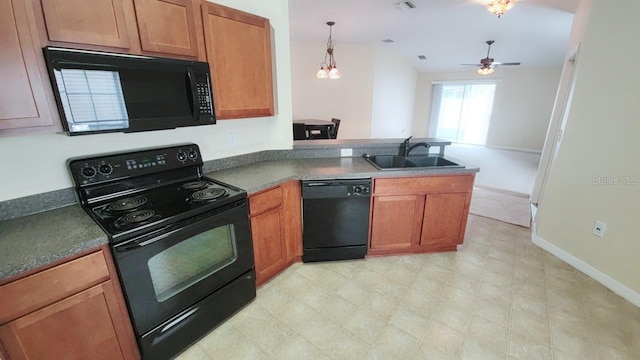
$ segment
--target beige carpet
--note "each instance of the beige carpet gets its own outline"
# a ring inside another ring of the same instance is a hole
[[[481,216],[525,227],[530,227],[531,219],[531,212],[530,208],[529,195],[509,192],[495,189],[479,187],[474,187],[470,208],[470,213]]]

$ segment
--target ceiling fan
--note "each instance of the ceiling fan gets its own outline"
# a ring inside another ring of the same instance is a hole
[[[489,57],[491,45],[496,41],[492,40],[489,40],[485,42],[489,45],[488,46],[487,56],[485,58],[481,59],[479,64],[460,64],[463,66],[479,66],[477,73],[481,75],[488,75],[494,73],[494,67],[499,65],[502,66],[511,66],[520,65],[520,62],[495,62],[494,59]]]

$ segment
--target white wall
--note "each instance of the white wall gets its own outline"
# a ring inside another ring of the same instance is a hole
[[[288,0],[257,1],[253,0],[216,0],[217,3],[268,18],[271,22],[275,72],[274,81],[276,85],[276,116],[263,118],[219,121],[217,125],[128,134],[118,133],[70,137],[60,134],[50,134],[26,136],[5,137],[0,139],[0,201],[8,200],[25,196],[69,187],[73,186],[65,162],[67,158],[104,152],[117,151],[153,146],[162,146],[184,142],[195,142],[201,147],[204,160],[219,158],[268,149],[279,149],[290,148],[292,143],[291,120],[291,87]],[[236,147],[230,147],[228,138],[230,131],[236,134],[237,143]]]
[[[513,68],[503,67],[497,69],[494,75],[480,77],[474,73],[473,69],[458,72],[424,73],[419,77],[416,98],[416,104],[412,135],[422,137],[427,136],[431,111],[432,81],[474,80],[493,79],[499,80],[496,90],[493,110],[486,145],[518,149],[541,150],[543,146],[561,72],[562,67],[534,68]]]
[[[342,75],[341,80],[317,79],[316,74],[324,57],[326,46],[326,42],[291,42],[291,67],[293,95],[293,119],[320,119],[329,120],[333,118],[342,119],[338,135],[339,139],[370,138],[371,134],[372,96],[373,87],[374,49],[372,45],[353,44],[337,42],[334,53],[337,66]]]
[[[371,123],[371,138],[399,138],[406,137],[411,134],[417,80],[419,73],[412,63],[405,58],[382,47],[376,47],[374,54],[375,58],[374,69],[373,96],[373,105]]]
[[[593,1],[576,67],[576,86],[565,131],[555,163],[551,169],[539,206],[537,218],[537,240],[601,275],[603,281],[640,306],[640,240],[640,164],[638,155],[640,151],[640,122],[638,118],[640,107],[637,88],[640,78],[637,70],[640,47],[636,46],[640,27],[640,3],[636,0],[619,0],[613,5],[603,1]],[[596,219],[608,223],[603,239],[591,234]]]

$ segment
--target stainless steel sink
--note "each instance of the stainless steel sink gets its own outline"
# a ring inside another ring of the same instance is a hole
[[[408,157],[393,155],[378,155],[374,156],[365,156],[364,159],[380,170],[416,169],[423,168],[433,168],[437,167],[440,168],[444,167],[449,168],[462,168],[464,166],[451,161],[440,156],[406,156]]]

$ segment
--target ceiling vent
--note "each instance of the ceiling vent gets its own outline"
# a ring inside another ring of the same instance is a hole
[[[426,60],[428,58],[424,55],[418,55],[418,59],[422,60]]]
[[[416,5],[410,1],[404,1],[395,4],[396,8],[397,8],[402,11],[404,11],[414,9],[416,8]]]
[[[395,42],[394,40],[390,39],[386,39],[382,40],[382,42],[387,43],[391,43]]]

